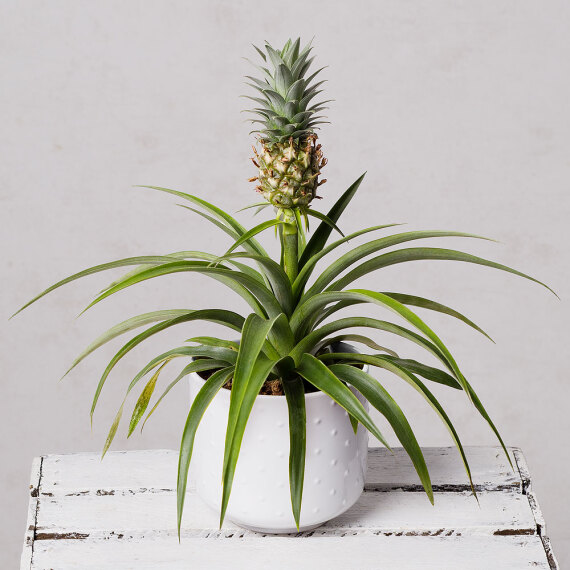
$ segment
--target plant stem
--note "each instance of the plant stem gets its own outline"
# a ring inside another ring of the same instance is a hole
[[[289,210],[283,210],[283,219],[285,223],[282,226],[282,256],[284,269],[291,282],[293,282],[297,276],[298,270],[298,229],[294,213]]]

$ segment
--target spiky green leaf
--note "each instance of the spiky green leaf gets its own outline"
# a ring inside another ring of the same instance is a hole
[[[306,446],[306,418],[304,385],[300,377],[294,376],[284,379],[282,383],[286,398],[288,407],[290,445],[289,464],[289,478],[292,509],[297,529],[299,529],[304,479]]]
[[[370,403],[376,409],[387,419],[411,460],[431,503],[434,502],[432,486],[427,466],[420,447],[408,421],[401,409],[382,385],[368,374],[356,367],[342,364],[330,365],[330,370],[340,379],[354,386]]]
[[[310,383],[326,394],[357,420],[384,445],[390,450],[390,446],[361,403],[351,390],[336,377],[327,366],[310,354],[304,353],[297,368],[298,373]]]
[[[191,459],[195,435],[201,420],[208,406],[221,387],[225,384],[233,372],[233,366],[220,370],[207,379],[195,398],[190,409],[184,429],[181,443],[178,466],[177,489],[177,521],[178,535],[180,540],[181,524],[186,492],[188,472]]]

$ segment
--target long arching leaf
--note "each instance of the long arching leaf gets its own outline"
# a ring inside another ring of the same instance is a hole
[[[229,227],[241,236],[246,231],[245,228],[230,215],[221,209],[202,199],[182,192],[162,187],[141,185],[138,187],[152,189],[172,194],[182,198],[202,208]],[[250,238],[249,243],[256,252],[261,255],[267,255],[267,253],[256,240]]]
[[[239,237],[225,253],[222,257],[226,257],[234,250],[249,240],[254,236],[272,227],[280,225],[284,223],[284,221],[279,219],[273,219],[261,223],[249,230]],[[269,256],[264,256],[265,259]]]
[[[446,237],[461,237],[481,239],[489,239],[477,235],[461,232],[437,231],[412,231],[388,236],[371,241],[361,245],[351,250],[339,258],[326,268],[303,297],[305,299],[324,290],[335,278],[359,260],[380,250],[410,241]],[[343,282],[342,278],[336,282],[328,289],[339,290],[344,286],[336,286],[336,283]],[[360,267],[365,267],[367,262],[359,266],[347,275],[355,274]]]
[[[64,377],[84,359],[90,354],[108,342],[119,336],[136,328],[155,322],[171,319],[188,313],[189,309],[180,309],[176,310],[160,310],[142,314],[128,319],[112,327],[95,339],[73,362],[65,374]]]
[[[169,263],[165,263],[149,268],[142,269],[136,272],[132,272],[116,282],[111,286],[101,292],[95,300],[83,310],[81,314],[86,311],[91,307],[105,298],[119,291],[136,283],[147,280],[147,279],[171,273],[169,270],[175,261],[171,260]],[[237,279],[229,279],[220,274],[214,274],[209,271],[209,276],[222,283],[242,297],[255,312],[261,315],[266,315],[265,310],[253,293]],[[254,287],[256,282],[260,291],[267,289],[264,284],[263,279],[259,274],[251,276],[250,272],[235,271],[225,266],[219,266],[215,269],[224,270],[230,273],[244,275]],[[179,261],[178,263],[189,264],[189,267],[209,267],[210,264],[203,261]],[[208,262],[217,259],[215,255],[208,256]],[[184,271],[178,268],[173,273]],[[167,268],[163,271],[159,268]]]
[[[347,353],[340,354],[324,354],[318,357],[320,360],[327,361],[344,358],[345,359],[364,363],[379,367],[389,371],[400,377],[420,393],[426,400],[442,420],[449,432],[459,452],[469,480],[473,494],[476,495],[467,458],[457,432],[447,414],[439,402],[428,388],[413,374],[393,363],[387,358],[378,357],[370,355]]]
[[[230,457],[234,434],[243,400],[254,366],[263,347],[265,341],[276,319],[266,320],[252,313],[247,318],[243,326],[233,382],[231,392],[225,443],[223,470],[225,475]]]
[[[397,314],[411,324],[431,341],[445,357],[455,376],[470,398],[466,382],[453,357],[445,345],[435,333],[421,318],[408,308],[394,299],[383,294],[362,289],[321,293],[310,298],[298,307],[291,318],[291,327],[297,335],[303,330],[303,324],[310,315],[333,302],[347,300],[363,300],[386,308]]]
[[[280,314],[282,310],[273,293],[260,283],[247,275],[237,271],[212,267],[206,262],[196,261],[177,261],[151,268],[112,288],[100,294],[85,310],[90,308],[107,297],[123,289],[146,280],[160,276],[183,272],[195,272],[210,276],[222,282],[227,286],[241,295],[257,313],[261,308],[272,316]],[[234,288],[235,284],[244,287],[252,296],[246,296],[242,290]]]
[[[455,317],[476,330],[488,338],[491,342],[495,342],[487,333],[472,321],[457,311],[447,306],[428,299],[414,296],[388,292],[383,292],[384,295],[390,296],[402,303],[406,305],[416,306]],[[326,320],[333,314],[338,311],[361,302],[357,301],[344,301],[336,304],[326,309],[312,319],[312,323],[310,328],[314,328],[318,325]]]
[[[299,376],[295,376],[282,380],[283,387],[287,401],[288,409],[290,441],[289,468],[289,478],[292,509],[297,529],[299,529],[304,479],[306,447],[306,422],[305,395],[303,382]]]
[[[312,257],[305,262],[293,284],[293,292],[296,297],[300,296],[311,274],[315,267],[316,263],[326,255],[341,245],[364,234],[386,228],[395,226],[400,224],[386,224],[371,227],[361,230],[355,232],[334,242],[328,246],[315,253]]]
[[[193,260],[213,262],[219,260],[218,256],[200,251],[182,251],[174,253],[168,254],[165,256],[169,258],[168,264],[178,260],[192,259]],[[121,286],[125,283],[129,282],[149,269],[149,266],[140,266],[122,276],[121,278],[114,281],[98,294],[101,294]],[[263,285],[265,282],[269,288],[270,285],[265,276],[247,265],[229,259],[228,263],[232,265],[239,271],[247,275],[256,281]],[[242,285],[235,283],[229,287],[244,298],[252,308],[263,315],[263,311],[255,297]],[[218,269],[231,269],[224,265],[218,265]],[[165,265],[165,261],[161,264],[154,264],[154,266]],[[218,281],[224,281],[218,278]]]
[[[153,375],[146,385],[141,393],[133,411],[129,425],[129,428],[127,437],[130,437],[140,419],[146,410],[149,402],[154,392],[160,373],[167,363],[166,361]]]
[[[185,377],[194,372],[215,370],[218,369],[227,368],[227,362],[208,358],[202,358],[192,362],[185,367],[183,369],[175,379],[167,386],[146,417],[141,428],[141,432],[148,420],[157,408],[161,402],[172,389],[177,384]]]
[[[364,371],[354,366],[337,364],[330,366],[330,370],[339,378],[355,387],[370,403],[376,409],[388,420],[396,435],[412,461],[418,475],[431,503],[434,502],[432,486],[427,466],[423,454],[415,436],[404,414],[401,409],[381,384]]]
[[[164,256],[170,259],[170,262],[178,260],[189,259],[208,261],[214,261],[218,258],[216,255],[198,251],[181,251],[168,254]],[[255,279],[261,282],[264,282],[264,276],[254,269],[244,264],[232,260],[228,262],[230,264],[240,271],[246,273]],[[135,268],[114,281],[104,288],[100,293],[131,277],[148,269],[148,265],[144,265]]]
[[[342,236],[345,237],[344,233],[340,229],[335,222],[326,215],[318,211],[310,209],[307,209],[306,212],[307,215],[314,217],[320,220],[336,231]]]
[[[492,338],[481,328],[467,317],[455,310],[447,306],[432,300],[412,295],[389,292],[382,292],[382,294],[389,296],[405,305],[415,306],[454,317],[471,327],[485,336],[494,343]],[[335,308],[338,310],[359,303],[358,301],[351,301],[343,303],[342,307]],[[327,310],[322,315],[322,321],[335,311],[331,310]]]
[[[324,248],[333,229],[327,224],[322,221],[308,242],[299,261],[298,267],[300,271],[310,258]],[[336,202],[327,214],[329,219],[336,223],[355,194],[363,179],[366,173],[364,173],[346,190]]]
[[[258,356],[246,375],[241,376],[240,392],[242,396],[237,411],[237,417],[232,429],[231,442],[228,449],[227,458],[224,458],[223,484],[220,517],[220,528],[222,526],[231,492],[235,471],[243,437],[248,419],[255,400],[275,363],[258,352]],[[240,363],[238,360],[234,376],[234,382],[232,386],[232,396],[234,395],[235,383]],[[242,338],[241,348],[246,341],[251,346],[250,342]],[[260,319],[255,314],[255,320]],[[252,352],[248,350],[243,354]],[[230,409],[232,403],[230,398]]]
[[[446,386],[461,390],[462,388],[458,381],[448,373],[439,369],[419,362],[411,359],[402,359],[397,357],[392,359],[392,361],[403,368],[426,379]]]
[[[62,286],[80,278],[100,272],[120,267],[139,265],[152,265],[172,261],[164,256],[139,256],[137,257],[132,257],[119,260],[94,266],[74,274],[52,285],[29,301],[13,314],[12,318],[32,304],[49,293]]]
[[[286,357],[294,346],[294,336],[290,327],[288,319],[284,313],[274,320],[273,326],[268,335],[266,345],[269,344],[275,349],[273,353],[264,348],[264,352],[270,359],[280,359]]]
[[[197,356],[207,358],[213,358],[213,355],[211,351],[207,351],[202,347],[195,347],[181,346],[167,351],[155,357],[140,370],[132,380],[127,389],[127,396],[137,383],[152,370],[167,361],[170,361],[176,358],[185,357],[191,358]],[[235,360],[225,360],[225,366],[235,363]]]
[[[201,346],[179,347],[168,351],[156,357],[147,364],[133,379],[130,383],[126,391],[125,400],[140,380],[143,377],[151,370],[164,363],[178,357],[185,357],[205,359],[219,361],[223,362],[223,367],[230,365],[235,365],[237,356],[237,351],[224,347],[210,346]],[[198,367],[197,370],[202,370],[202,367]]]
[[[105,457],[106,453],[110,447],[115,436],[118,428],[118,426],[122,417],[123,410],[123,406],[122,404],[114,419],[108,434],[102,453],[101,460]]]
[[[186,322],[197,320],[203,320],[225,325],[235,330],[240,330],[243,322],[243,317],[229,311],[216,309],[208,309],[206,310],[190,311],[185,315],[156,324],[138,335],[125,344],[113,357],[107,366],[99,382],[94,396],[90,414],[92,419],[100,393],[107,378],[114,367],[125,355],[142,342],[155,334],[173,326]],[[228,350],[228,354],[233,351]]]
[[[350,328],[370,328],[394,334],[415,343],[435,356],[447,366],[449,366],[445,357],[434,344],[422,336],[400,325],[386,321],[365,317],[348,317],[340,320],[330,322],[311,332],[300,340],[290,353],[293,359],[297,362],[301,357],[304,352],[314,352],[319,343],[329,335]]]
[[[436,248],[406,248],[381,255],[367,261],[360,265],[332,284],[327,290],[340,290],[360,277],[378,269],[403,262],[423,260],[438,260],[457,261],[471,263],[485,266],[497,269],[514,274],[534,282],[543,286],[558,297],[552,289],[540,281],[530,276],[504,265],[469,254],[455,250]]]
[[[280,264],[277,263],[269,257],[265,257],[254,254],[237,252],[239,253],[226,254],[219,260],[223,261],[227,259],[232,260],[235,258],[245,258],[254,260],[261,266],[268,280],[273,291],[284,311],[289,316],[293,309],[293,297],[291,283],[287,275]]]
[[[194,400],[190,409],[184,429],[181,443],[178,466],[177,489],[177,521],[178,535],[180,540],[181,523],[186,491],[188,472],[191,459],[194,440],[197,429],[202,418],[208,406],[221,387],[225,384],[233,372],[233,367],[229,367],[216,372],[208,379],[207,379]]]
[[[193,212],[207,220],[223,231],[235,240],[239,238],[240,234],[229,227],[225,224],[203,212],[197,209],[193,208],[180,204],[180,206],[188,210]],[[254,247],[248,242],[243,244],[244,249],[253,254],[260,255],[266,255],[259,253],[259,247]],[[269,284],[264,277],[267,287]]]
[[[390,446],[361,403],[351,390],[337,378],[325,364],[310,354],[304,353],[297,368],[297,372],[311,384],[326,394],[343,408],[369,431],[385,446],[390,450]]]
[[[249,209],[256,208],[265,208],[271,205],[269,202],[263,201],[265,202],[260,202],[248,205],[241,209],[237,210],[237,212],[241,212]]]
[[[235,341],[229,341],[224,339],[220,339],[216,337],[206,336],[198,336],[187,339],[185,342],[190,342],[197,343],[202,345],[211,346],[216,346],[225,348],[229,348],[237,352],[239,348],[239,342]]]
[[[320,349],[333,345],[337,343],[346,341],[354,343],[355,342],[386,353],[397,358],[398,356],[396,352],[386,347],[380,345],[368,337],[356,334],[343,334],[331,338],[327,338],[317,344],[311,352],[312,354],[316,354]]]
[[[510,456],[506,446],[498,430],[488,414],[480,400],[471,385],[465,380],[468,387],[469,393],[472,401],[474,405],[482,417],[485,419],[497,438],[508,460],[512,469],[513,464]]]

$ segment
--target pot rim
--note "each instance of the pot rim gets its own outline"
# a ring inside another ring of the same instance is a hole
[[[305,399],[310,398],[315,398],[319,396],[326,396],[327,398],[331,398],[321,390],[318,390],[314,392],[305,393]],[[265,394],[258,394],[255,398],[266,398],[278,401],[282,397],[286,396],[283,394],[273,395]],[[224,398],[229,398],[231,394],[231,390],[222,388],[216,394],[224,394]],[[206,382],[206,380],[200,376],[199,372],[192,372],[188,377],[194,377],[200,380],[202,384]],[[369,367],[366,363],[362,369],[366,373],[369,369]]]
[[[315,392],[305,393],[305,399],[310,397],[312,398],[321,395],[327,396],[329,399],[330,397],[319,389]],[[262,394],[258,394],[255,398],[269,398],[273,399],[278,398],[285,395],[284,394],[274,395]],[[353,346],[347,343],[340,342],[339,345],[344,345],[350,353],[351,350],[354,352]],[[189,376],[194,376],[200,379],[203,384],[206,380],[202,378],[198,372],[192,372]],[[219,394],[227,391],[227,395],[223,397],[229,397],[231,390],[225,390],[222,388],[216,393]],[[370,368],[368,364],[364,363],[362,369],[366,374]],[[191,357],[194,362],[195,357]]]

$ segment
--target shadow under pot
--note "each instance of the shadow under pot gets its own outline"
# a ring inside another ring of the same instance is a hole
[[[289,441],[288,408],[285,396],[259,395],[256,399],[244,433],[226,516],[234,524],[247,529],[265,533],[297,533],[292,511],[289,481]],[[305,475],[300,520],[300,531],[311,530],[346,511],[356,502],[362,493],[367,465],[368,431],[360,425],[355,435],[347,412],[322,391],[305,393],[306,419],[306,452]],[[230,390],[222,388],[209,405],[201,421],[196,434],[190,468],[190,477],[200,498],[219,513],[222,493],[221,479],[226,431],[230,400]],[[194,372],[189,378],[192,402],[205,380]],[[368,403],[354,387],[350,388],[368,411]]]

